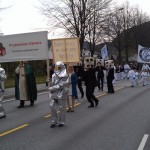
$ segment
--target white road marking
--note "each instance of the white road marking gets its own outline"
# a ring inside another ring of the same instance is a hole
[[[145,145],[146,145],[147,140],[149,136],[148,134],[145,134],[137,150],[144,150]]]

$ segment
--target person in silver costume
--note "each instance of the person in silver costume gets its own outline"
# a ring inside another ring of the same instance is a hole
[[[52,79],[51,84],[49,88],[50,105],[51,111],[51,126],[49,127],[53,128],[57,126],[58,124],[58,127],[61,127],[65,125],[66,107],[66,101],[68,94],[70,81],[69,83],[69,77],[66,70],[64,63],[60,61],[57,61],[55,65],[55,70],[53,76],[52,74]],[[58,114],[57,111],[60,111]]]
[[[6,77],[7,79],[6,73],[5,75],[5,70],[1,67],[1,63],[0,65],[0,89],[3,93],[5,90],[4,84]]]
[[[2,105],[2,101],[4,94],[4,89],[5,91],[4,85],[4,81],[5,81],[7,77],[5,73],[5,70],[4,69],[0,67],[0,118],[2,118],[6,117],[5,111],[3,106]]]

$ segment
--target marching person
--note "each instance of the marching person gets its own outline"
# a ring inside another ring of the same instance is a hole
[[[1,63],[0,66],[0,89],[3,93],[5,90],[5,86],[4,85],[5,81],[7,78],[6,73],[5,75],[5,70],[1,67]]]
[[[84,78],[86,89],[86,95],[87,99],[90,104],[88,107],[89,108],[90,108],[94,107],[94,103],[95,101],[95,106],[97,107],[99,102],[97,98],[95,97],[94,92],[96,85],[97,87],[97,82],[95,74],[95,71],[93,67],[90,67],[90,65],[87,65],[87,70],[85,71]]]
[[[78,67],[77,67],[75,71],[76,74],[78,78],[78,82],[77,80],[79,90],[81,94],[81,98],[85,97],[84,96],[84,92],[82,87],[83,75],[83,71],[82,67],[80,71]]]
[[[124,64],[124,70],[125,78],[127,78],[129,70],[130,70],[130,68],[127,62]]]
[[[69,86],[70,82],[69,81],[69,77],[66,70],[64,63],[60,61],[58,61],[57,63],[56,61],[54,73],[52,76],[52,80],[51,85],[49,88],[50,105],[51,113],[51,123],[50,127],[53,128],[57,126],[58,124],[58,127],[63,127],[65,125],[66,111],[66,100],[68,96]],[[60,111],[58,115],[57,111]]]
[[[139,73],[137,69],[135,67],[134,71],[135,69],[135,84],[137,87],[139,78]]]
[[[0,90],[0,118],[2,118],[6,117],[5,111],[1,103],[2,99],[3,99],[4,91],[5,87],[4,89],[4,82],[7,78],[6,73],[5,75],[5,70],[4,69],[0,67],[0,85],[1,83]]]
[[[70,82],[69,91],[68,95],[67,100],[68,109],[67,112],[74,112],[74,103],[75,99],[77,99],[78,98],[77,93],[77,87],[76,89],[77,79],[78,81],[76,73],[75,74],[74,69],[72,65],[69,65],[68,67],[68,71]],[[70,98],[71,100],[71,106],[70,103]]]
[[[25,103],[25,101],[30,101],[30,106],[33,106],[34,104],[34,102],[37,98],[37,90],[35,78],[34,73],[31,66],[29,65],[27,61],[21,61],[19,66],[17,67],[15,71],[16,75],[15,82],[16,86],[15,84],[15,96],[17,100],[20,100],[20,106],[19,104],[18,108],[23,108]]]
[[[128,78],[130,80],[131,86],[132,87],[136,86],[135,85],[135,72],[132,67],[131,67],[128,73],[127,79]]]
[[[147,85],[148,84],[147,81],[148,76],[148,72],[145,68],[145,70],[143,69],[141,73],[141,79],[143,86]]]
[[[114,93],[113,81],[114,79],[114,67],[110,65],[108,69],[107,67],[107,83],[108,93]]]
[[[104,79],[104,67],[102,66],[97,66],[96,70],[97,72],[97,77],[98,89],[102,91],[103,91]]]

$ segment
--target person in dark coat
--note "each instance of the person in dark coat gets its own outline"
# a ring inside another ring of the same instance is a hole
[[[90,104],[88,107],[89,108],[94,107],[94,103],[95,101],[95,106],[98,106],[98,102],[99,102],[97,98],[95,97],[94,92],[96,85],[97,87],[97,82],[95,74],[95,72],[94,68],[93,68],[89,66],[88,67],[84,74],[84,78],[86,89],[86,95],[87,99]]]
[[[112,67],[111,64],[107,70],[107,83],[108,93],[114,93],[113,83],[112,82],[114,78],[114,67]]]
[[[16,74],[15,85],[16,83],[15,88],[15,98],[18,100],[20,100],[20,105],[17,107],[20,108],[24,107],[25,100],[26,101],[30,101],[30,105],[32,106],[34,105],[34,101],[37,100],[37,90],[35,78],[34,73],[32,67],[27,63],[29,62],[22,61],[18,67],[17,67],[15,71]]]
[[[97,80],[99,91],[101,89],[103,91],[104,77],[104,67],[102,66],[97,66],[96,70],[97,72]],[[100,86],[101,84],[101,88]]]
[[[79,90],[81,94],[81,98],[85,97],[84,96],[84,92],[82,87],[83,75],[83,69],[81,67],[80,70],[78,66],[75,70],[76,76],[77,74],[78,82],[77,80]]]

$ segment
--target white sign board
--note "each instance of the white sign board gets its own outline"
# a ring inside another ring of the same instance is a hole
[[[18,34],[12,35],[0,36],[0,63],[3,62],[12,62],[16,61],[35,60],[43,60],[48,59],[48,44],[47,31],[43,31],[41,32],[37,32]]]
[[[141,63],[150,63],[150,48],[143,47],[140,45],[138,45],[138,62]]]

